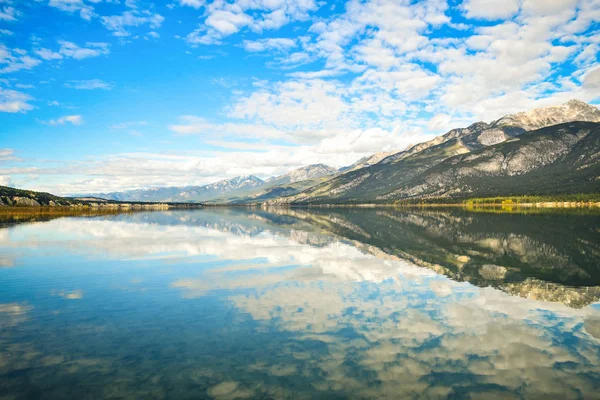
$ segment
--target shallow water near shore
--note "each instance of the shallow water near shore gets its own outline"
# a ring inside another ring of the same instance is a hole
[[[600,212],[592,210],[523,211],[447,209],[275,209],[216,208],[210,209],[60,217],[4,219],[0,227],[0,399],[197,398],[473,398],[539,398],[582,399],[597,398],[600,391]]]

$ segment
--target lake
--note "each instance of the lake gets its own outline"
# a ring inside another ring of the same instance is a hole
[[[502,210],[358,208],[328,209],[268,209],[216,208],[199,210],[147,212],[81,217],[0,219],[0,399],[97,399],[101,398],[194,399],[270,398],[277,399],[351,398],[582,399],[600,398],[600,212],[591,210]]]

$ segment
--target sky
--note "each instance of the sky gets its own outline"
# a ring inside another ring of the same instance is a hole
[[[264,178],[317,162],[341,168],[375,152],[398,150],[476,121],[490,121],[509,113],[563,103],[573,98],[598,105],[600,101],[600,0],[355,0],[345,1],[290,0],[0,0],[0,184],[60,194],[94,193],[161,186],[201,185],[249,173]]]

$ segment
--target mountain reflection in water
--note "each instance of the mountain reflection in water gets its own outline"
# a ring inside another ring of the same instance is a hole
[[[80,218],[61,218],[43,222],[13,224],[0,230],[0,298],[0,395],[18,398],[316,398],[595,398],[600,391],[600,214],[590,211],[523,213],[473,212],[461,209],[229,209],[217,208],[192,211],[150,212]]]

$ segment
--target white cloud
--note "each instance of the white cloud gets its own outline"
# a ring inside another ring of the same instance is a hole
[[[229,113],[231,117],[256,121],[281,127],[309,127],[322,126],[339,120],[347,108],[347,104],[340,96],[341,86],[337,83],[320,80],[309,80],[305,81],[288,81],[275,84],[272,88],[259,90],[247,97],[239,99]]]
[[[39,65],[41,61],[30,56],[24,51],[20,49],[10,49],[0,42],[0,66],[3,65],[0,69],[0,74],[16,72],[22,70],[29,70]]]
[[[198,9],[204,5],[205,4],[205,0],[180,0],[180,4],[183,6],[188,6]]]
[[[75,80],[65,83],[65,87],[81,90],[96,90],[94,89],[110,90],[113,88],[113,84],[105,82],[99,79],[92,79],[90,80]]]
[[[7,160],[14,159],[14,150],[9,148],[0,148],[0,160],[4,161]]]
[[[42,49],[35,50],[35,53],[41,58],[45,60],[53,60],[62,59],[63,57],[60,53],[51,51],[51,50],[44,48],[40,48]]]
[[[523,8],[524,12],[529,13],[535,15],[545,15],[558,14],[574,10],[577,4],[578,0],[554,0],[550,1],[542,0],[523,0]]]
[[[516,14],[519,10],[520,4],[520,0],[466,0],[462,6],[466,12],[466,16],[469,18],[477,18],[493,20],[508,18]]]
[[[71,42],[65,41],[59,41],[60,47],[61,45],[59,52],[66,57],[71,57],[75,59],[81,59],[99,56],[109,54],[109,43],[91,42],[86,43],[87,48],[82,48],[78,46]]]
[[[251,41],[246,39],[243,43],[243,46],[246,51],[253,52],[278,51],[287,51],[297,46],[297,45],[294,39],[286,38],[268,38]]]
[[[106,55],[110,53],[109,44],[100,42],[87,42],[84,47],[80,47],[71,42],[61,40],[57,42],[60,46],[57,52],[44,48],[39,49],[34,52],[44,60],[53,60],[65,58],[83,59],[88,58],[97,57],[101,55]]]
[[[13,7],[9,6],[3,6],[5,7],[0,7],[0,20],[9,21],[16,21],[17,17],[21,14]]]
[[[385,70],[388,70],[395,66],[399,65],[401,61],[396,55],[394,51],[391,47],[387,46],[379,39],[370,39],[360,43],[360,45],[356,46],[354,50],[357,52],[356,60]]]
[[[444,114],[436,114],[429,120],[427,125],[430,130],[432,131],[436,131],[442,129],[447,129],[452,119],[450,115]]]
[[[5,186],[12,186],[12,180],[10,176],[2,175],[0,175],[0,185]]]
[[[164,17],[148,10],[142,10],[138,8],[137,0],[124,0],[123,5],[127,8],[122,14],[112,15],[98,15],[95,11],[93,7],[85,3],[84,0],[50,0],[49,6],[54,7],[66,12],[73,13],[78,12],[83,19],[88,20],[98,17],[103,25],[112,32],[114,36],[123,37],[131,36],[128,28],[148,25],[151,29],[155,29],[159,28],[164,20]],[[99,3],[103,0],[88,0],[93,3]],[[150,36],[155,37],[159,33],[153,32]],[[107,2],[114,3],[120,3],[117,1],[106,0]],[[181,0],[184,1],[195,1],[193,0]]]
[[[46,121],[42,122],[45,124],[54,126],[59,125],[63,125],[67,123],[69,123],[73,125],[79,125],[83,124],[83,117],[80,115],[71,115],[62,117],[59,118]]]
[[[29,103],[34,99],[30,95],[17,91],[6,89],[0,87],[0,112],[15,113],[20,112],[24,112],[34,109],[33,105]]]
[[[246,28],[256,32],[267,30],[277,29],[291,22],[308,18],[309,13],[318,9],[317,3],[313,0],[236,0],[232,2],[217,1],[205,5],[205,13],[206,17],[201,25],[195,30],[186,36],[187,42],[194,45],[203,44],[213,44],[220,43],[222,39]],[[203,4],[195,0],[181,0],[188,5],[198,8]]]
[[[318,79],[337,76],[346,73],[343,71],[332,69],[328,70],[328,69],[318,71],[298,71],[289,73],[288,76],[295,78],[308,80],[313,79]]]
[[[50,0],[48,4],[50,7],[54,7],[60,10],[65,12],[74,13],[78,12],[81,18],[85,20],[91,20],[95,15],[93,7],[85,4],[83,0]]]
[[[217,10],[210,14],[205,23],[210,28],[212,28],[220,34],[225,36],[230,35],[239,31],[241,27],[249,25],[252,21],[252,18],[242,12],[234,12],[226,10]]]
[[[126,29],[129,27],[136,27],[147,24],[152,29],[156,29],[160,27],[164,21],[164,17],[158,14],[153,14],[147,11],[143,12],[131,11],[125,11],[123,14],[111,16],[102,16],[101,19],[104,26],[108,29],[112,31],[114,36],[125,37],[130,35],[130,32]]]
[[[596,64],[598,59],[597,57],[600,52],[600,45],[593,43],[595,44],[590,44],[584,47],[584,48],[573,60],[576,65],[580,67],[592,66]]]
[[[204,118],[190,115],[184,115],[179,118],[179,124],[170,125],[169,129],[179,135],[202,135],[211,138],[222,136],[260,137],[270,139],[278,139],[291,136],[286,132],[271,126],[256,124],[230,123],[217,124],[211,122]]]
[[[596,93],[600,93],[600,68],[595,68],[586,74],[583,79],[583,87],[586,89],[592,90]]]

